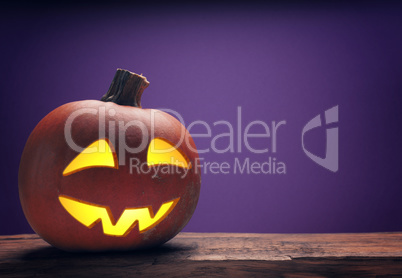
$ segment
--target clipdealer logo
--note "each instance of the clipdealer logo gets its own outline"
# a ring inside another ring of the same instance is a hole
[[[186,144],[188,149],[199,152],[200,157],[193,162],[196,170],[200,169],[202,174],[263,174],[282,175],[287,173],[287,166],[285,162],[278,159],[278,141],[283,140],[283,130],[287,124],[286,120],[266,122],[258,119],[248,122],[243,119],[242,107],[237,107],[235,122],[221,119],[212,123],[201,120],[197,120],[186,125],[183,118],[177,111],[166,109],[151,110],[149,115],[151,126],[149,131],[143,123],[136,120],[125,122],[114,117],[117,113],[115,109],[104,106],[97,109],[82,108],[72,113],[68,118],[65,125],[65,139],[70,148],[78,152],[82,151],[85,146],[78,146],[72,137],[71,129],[75,122],[82,115],[94,117],[99,121],[99,138],[105,138],[106,131],[104,127],[108,126],[108,139],[114,145],[118,144],[119,148],[119,165],[123,166],[126,161],[125,157],[129,156],[130,172],[143,173],[154,169],[154,177],[167,167],[151,168],[146,165],[141,165],[138,160],[138,154],[146,150],[154,136],[154,122],[159,113],[169,113],[178,119],[183,125],[180,142],[174,147],[180,149],[181,145]],[[311,119],[303,128],[301,134],[301,146],[307,157],[317,164],[332,172],[337,172],[339,167],[338,155],[339,147],[338,129],[337,125],[339,120],[338,105],[325,111],[323,122],[320,114]],[[324,126],[326,130],[326,154],[324,158],[318,156],[306,149],[304,135],[312,130]],[[142,137],[141,143],[135,148],[127,145],[126,134],[132,128],[131,132],[141,133]],[[196,151],[192,146],[185,135],[184,127],[201,146]],[[171,171],[179,171],[183,179],[187,175],[188,170],[183,171],[182,167],[174,167]],[[202,156],[207,153],[214,153],[214,161],[208,161]],[[218,161],[222,158],[229,158],[220,154],[240,154],[226,161]],[[106,115],[108,115],[108,122],[106,126]],[[254,161],[253,158],[261,158]]]
[[[303,150],[308,157],[316,163],[321,166],[333,172],[337,172],[339,167],[339,140],[338,127],[330,126],[338,123],[339,121],[338,105],[325,111],[325,125],[327,126],[326,131],[326,154],[324,158],[315,155],[306,149],[304,143],[304,134],[313,129],[318,128],[322,126],[321,116],[320,114],[316,116],[307,123],[304,127],[302,131],[302,146]]]

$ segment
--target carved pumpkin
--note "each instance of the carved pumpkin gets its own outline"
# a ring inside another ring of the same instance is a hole
[[[150,109],[141,109],[140,98],[143,91],[149,84],[145,77],[119,69],[108,91],[101,101],[87,100],[68,103],[57,108],[40,121],[29,137],[22,155],[19,172],[19,190],[22,207],[28,221],[35,232],[52,245],[61,249],[73,251],[91,251],[124,250],[146,248],[162,244],[178,234],[189,221],[196,207],[200,190],[200,172],[196,165],[198,154],[190,134],[177,119],[162,111]]]

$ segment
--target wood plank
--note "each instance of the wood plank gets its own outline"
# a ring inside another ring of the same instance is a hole
[[[173,277],[192,276],[262,276],[269,275],[287,277],[299,277],[303,276],[318,277],[334,276],[332,274],[361,277],[369,277],[375,275],[392,275],[389,277],[402,277],[402,233],[333,234],[225,234],[181,233],[166,244],[156,249],[139,252],[85,253],[67,253],[54,248],[35,235],[0,236],[0,276],[19,277],[38,275],[60,275],[73,276],[86,274],[111,277],[141,275],[156,277],[163,276]]]

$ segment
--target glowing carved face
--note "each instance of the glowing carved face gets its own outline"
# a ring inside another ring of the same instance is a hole
[[[90,203],[83,200],[79,200],[73,197],[64,195],[59,195],[59,200],[62,205],[70,215],[86,227],[91,228],[101,220],[104,234],[111,236],[119,236],[124,237],[138,224],[139,232],[142,233],[154,227],[159,223],[174,209],[180,198],[164,202],[155,215],[151,205],[145,207],[133,208],[126,208],[117,221],[115,221],[108,206]],[[90,145],[73,159],[68,165],[63,172],[63,176],[67,176],[86,169],[96,167],[106,167],[118,169],[118,161],[115,150],[108,139],[99,139]],[[191,168],[191,165],[182,153],[166,140],[159,138],[154,138],[149,145],[147,155],[147,163],[149,167],[161,164],[169,164],[184,168]]]

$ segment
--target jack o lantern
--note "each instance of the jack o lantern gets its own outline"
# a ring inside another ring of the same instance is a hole
[[[172,238],[183,229],[190,219],[196,207],[200,191],[200,172],[196,162],[198,155],[195,145],[188,131],[176,118],[159,110],[141,108],[140,99],[143,91],[149,84],[145,77],[118,68],[109,90],[100,101],[94,100],[87,100],[68,103],[57,108],[42,119],[29,136],[22,155],[19,172],[19,191],[21,204],[26,217],[33,230],[53,246],[67,251],[93,251],[124,250],[148,248],[162,244]]]

